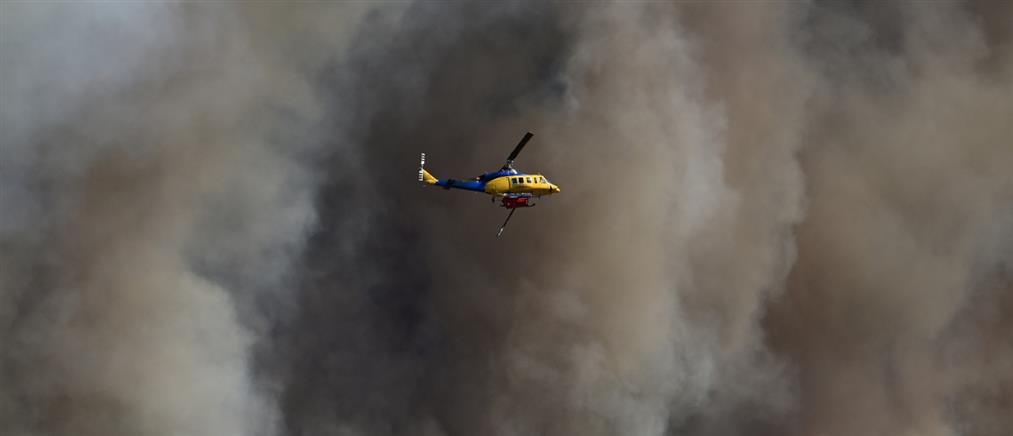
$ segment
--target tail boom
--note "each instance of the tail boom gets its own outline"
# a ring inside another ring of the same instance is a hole
[[[438,179],[430,173],[424,168],[425,162],[425,153],[422,152],[418,174],[418,180],[426,186],[438,186],[447,189],[459,189],[480,192],[485,192],[485,183],[481,181],[477,180]]]

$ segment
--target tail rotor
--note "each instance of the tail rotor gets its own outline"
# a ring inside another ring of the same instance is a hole
[[[418,181],[423,183],[425,170],[424,171],[425,159],[425,153],[421,153],[420,166],[419,165],[418,176]]]
[[[420,164],[418,172],[418,181],[422,183],[427,186],[436,184],[439,180],[437,178],[424,169],[426,158],[425,153],[421,153]]]

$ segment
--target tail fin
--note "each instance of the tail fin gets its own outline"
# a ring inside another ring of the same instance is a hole
[[[418,175],[418,180],[426,185],[435,185],[439,180],[424,169],[425,161],[425,153],[422,153]]]

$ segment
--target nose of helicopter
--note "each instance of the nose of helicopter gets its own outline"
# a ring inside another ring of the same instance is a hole
[[[551,184],[551,192],[554,193],[558,193],[560,192],[560,188],[557,185]]]

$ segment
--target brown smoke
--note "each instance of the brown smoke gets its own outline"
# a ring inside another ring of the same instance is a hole
[[[855,51],[862,55],[845,65],[828,65],[838,71],[822,83],[813,105],[824,108],[812,122],[800,159],[807,177],[809,205],[806,219],[797,230],[798,259],[789,280],[787,296],[775,304],[769,318],[772,343],[799,369],[801,434],[1000,434],[998,427],[987,427],[999,409],[962,407],[981,398],[1009,395],[1011,347],[995,340],[1004,333],[980,321],[981,305],[996,305],[992,316],[1007,319],[1010,314],[1000,295],[1008,288],[1013,180],[1009,176],[1013,158],[1008,119],[1013,110],[1008,41],[988,41],[985,31],[974,24],[982,19],[954,5],[924,5],[892,11],[898,21],[887,23],[897,39],[888,50],[874,41],[884,31],[872,24],[866,37],[835,43],[831,51]],[[822,35],[815,34],[813,49],[825,49]]]
[[[998,435],[1007,433],[1013,384],[1013,130],[1013,50],[1009,3],[857,2],[490,3],[418,2],[375,7],[314,4],[7,5],[3,7],[3,220],[0,224],[0,433],[22,435],[162,434],[401,435]],[[496,168],[525,129],[537,134],[516,164],[522,170],[544,172],[563,192],[517,214],[501,240],[493,236],[505,212],[478,195],[420,188],[412,181],[419,151],[439,177],[467,177]]]
[[[233,10],[228,5],[4,3],[3,8],[3,212],[0,284],[0,435],[209,435],[276,434],[277,407],[254,378],[251,354],[259,319],[247,316],[256,296],[281,291],[293,254],[302,248],[306,228],[312,224],[311,175],[302,162],[320,107],[306,80],[314,59],[280,54],[288,48],[270,36],[279,29],[259,22],[266,10]],[[312,16],[293,13],[277,18],[289,26],[313,27]]]

